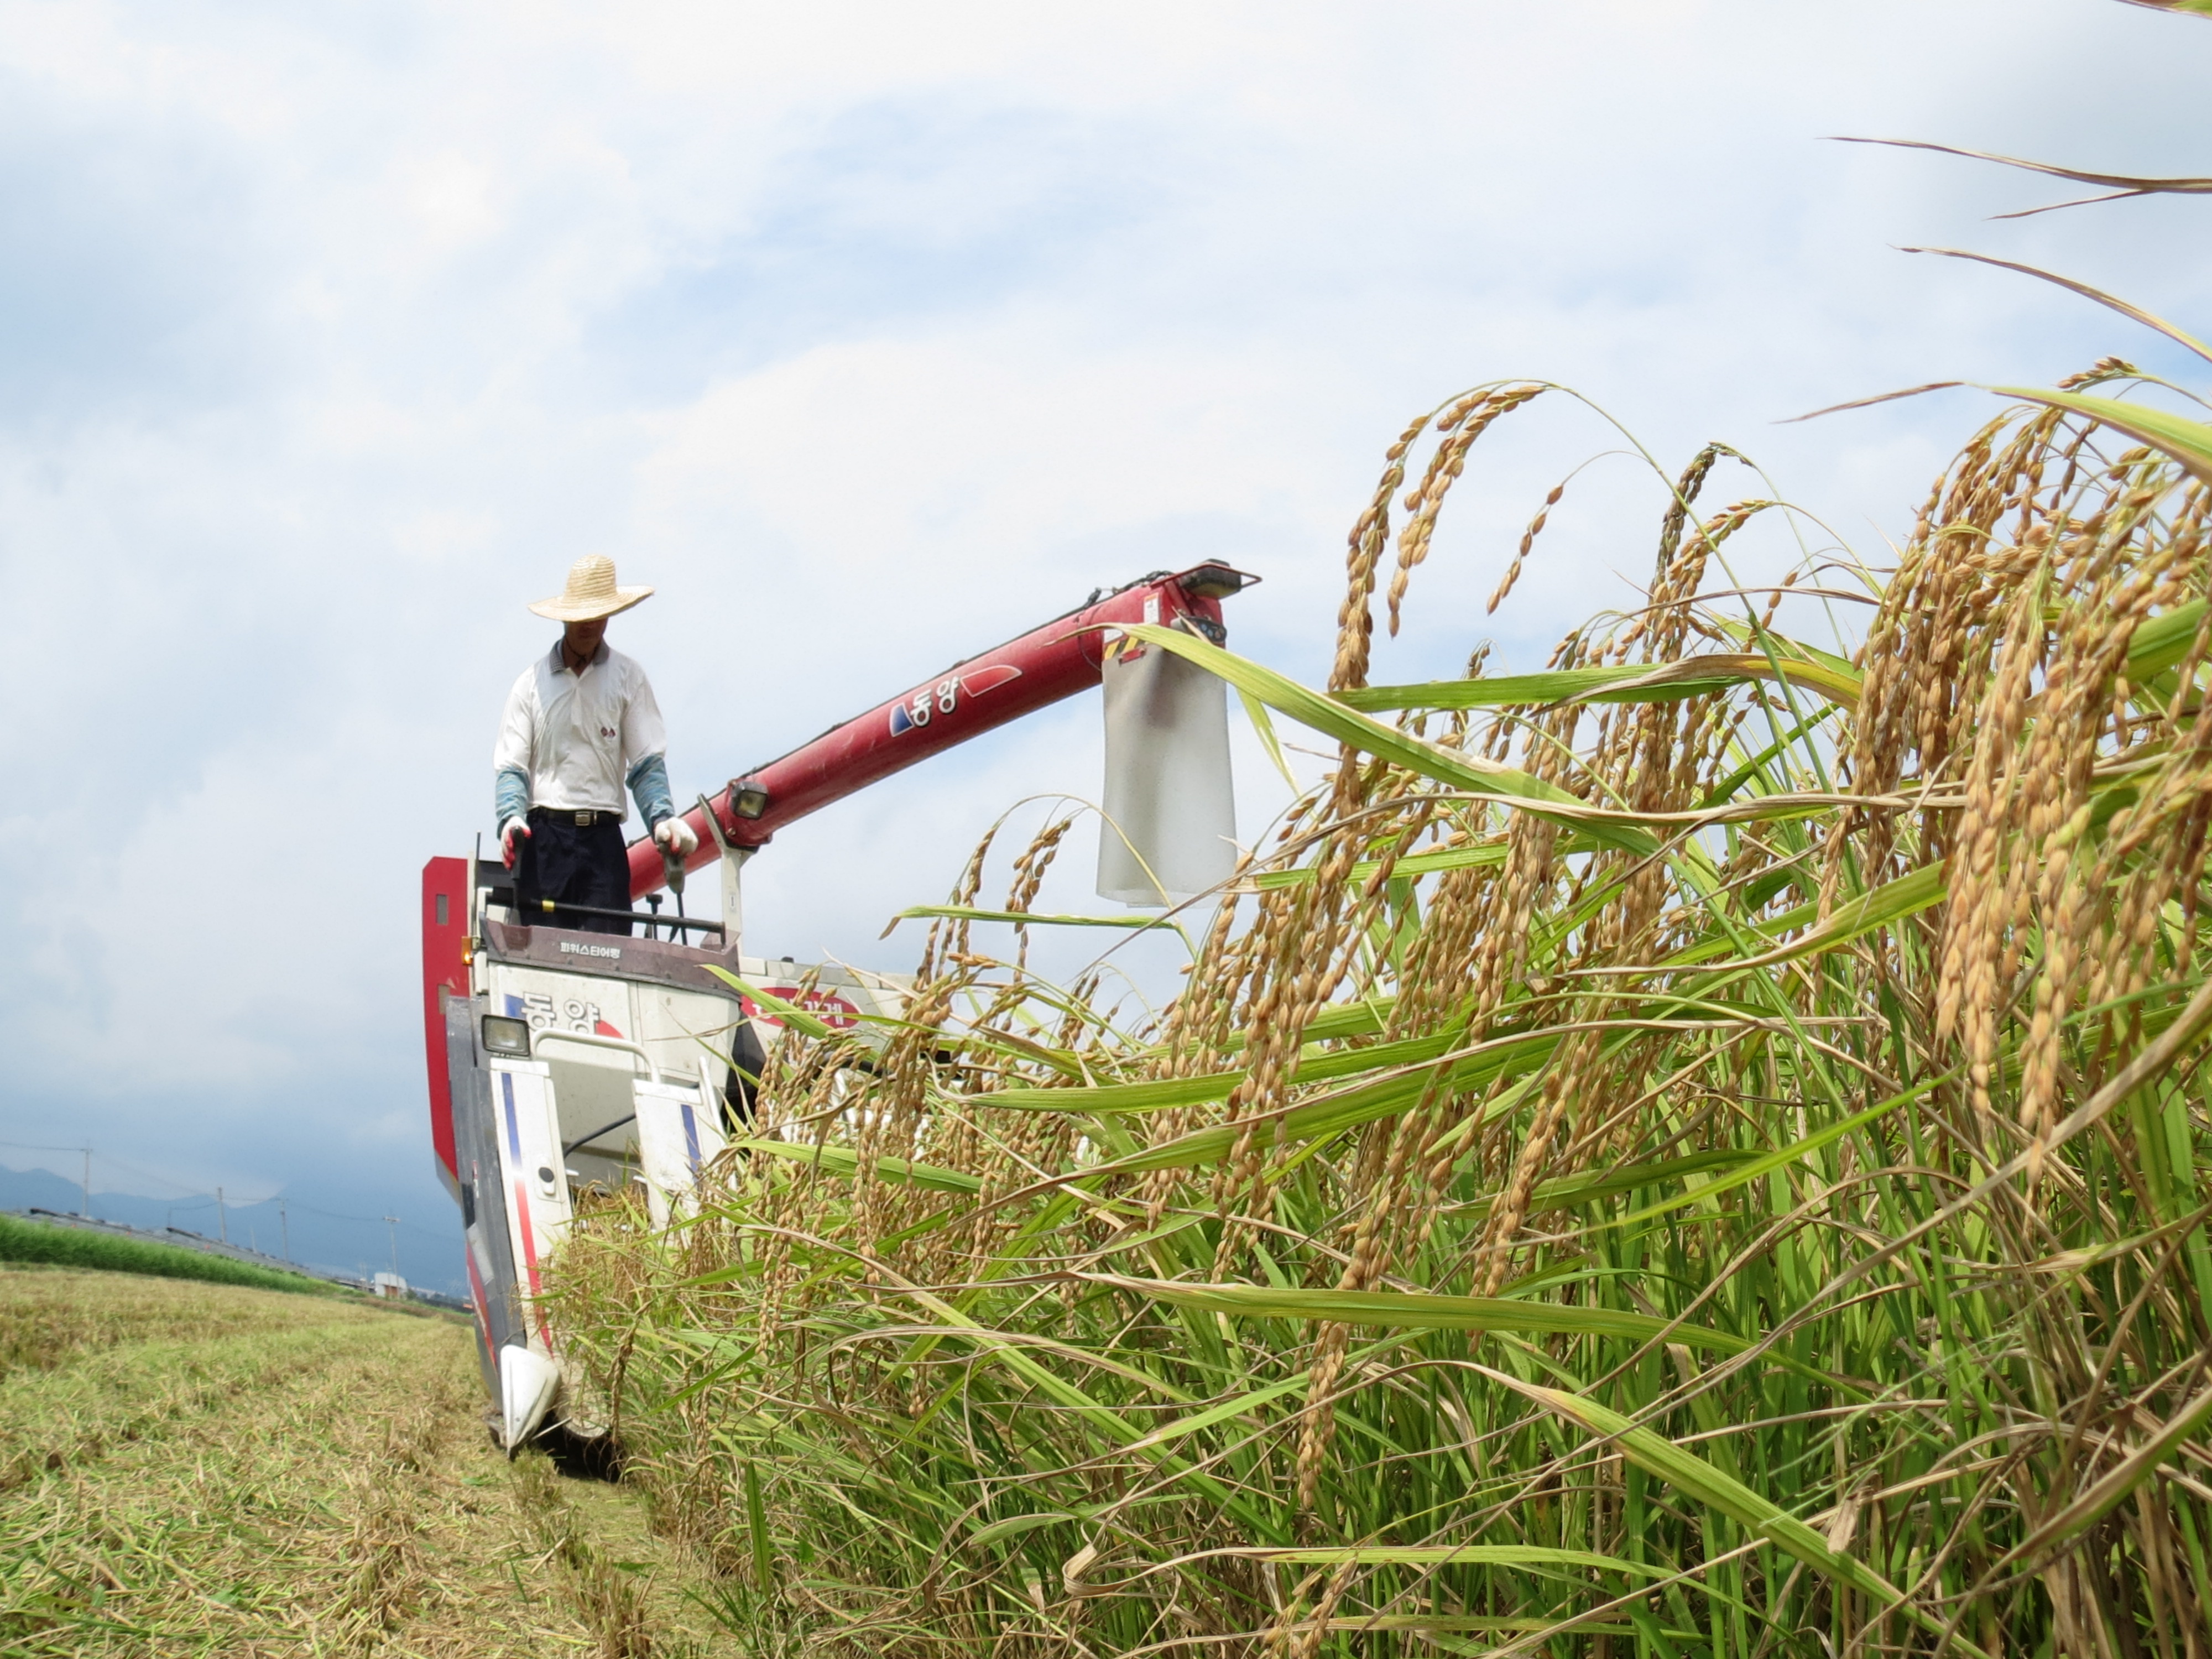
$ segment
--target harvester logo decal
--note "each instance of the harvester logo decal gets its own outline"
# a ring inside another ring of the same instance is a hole
[[[596,1003],[574,995],[558,1000],[548,992],[519,995],[510,993],[506,997],[507,1016],[526,1019],[533,1031],[558,1030],[622,1039],[625,1034],[603,1018],[601,1007]]]
[[[1022,669],[1009,664],[994,664],[946,677],[933,686],[924,688],[890,711],[890,731],[892,737],[926,725],[937,714],[951,714],[956,710],[961,696],[977,696],[1021,676]]]

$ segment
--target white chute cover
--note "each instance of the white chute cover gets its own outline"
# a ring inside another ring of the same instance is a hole
[[[1099,896],[1133,906],[1162,906],[1204,892],[1231,876],[1237,859],[1224,681],[1171,652],[1122,641],[1109,647],[1103,666],[1105,774],[1097,885]]]

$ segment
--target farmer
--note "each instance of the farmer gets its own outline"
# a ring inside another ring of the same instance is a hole
[[[632,925],[613,918],[543,912],[541,900],[628,912],[630,898],[623,791],[626,782],[653,838],[665,852],[686,856],[696,848],[696,835],[675,814],[665,760],[665,730],[653,691],[641,665],[605,643],[607,619],[650,597],[652,587],[617,587],[613,561],[595,554],[573,563],[562,594],[529,605],[533,613],[565,624],[562,637],[518,678],[507,697],[495,750],[495,795],[502,860],[516,874],[518,903],[526,918],[586,931],[629,934]]]

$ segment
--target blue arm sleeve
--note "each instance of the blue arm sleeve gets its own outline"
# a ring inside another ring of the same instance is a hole
[[[529,781],[526,774],[518,769],[508,768],[499,769],[495,777],[495,823],[501,827],[511,818],[526,816],[529,805]]]
[[[627,781],[649,833],[661,821],[673,815],[672,796],[663,756],[656,753],[641,759],[631,769]]]

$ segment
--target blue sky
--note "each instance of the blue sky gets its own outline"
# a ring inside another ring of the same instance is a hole
[[[2096,0],[1787,7],[1765,3],[1006,5],[0,3],[0,549],[20,715],[0,738],[17,783],[0,812],[1,1164],[76,1167],[19,1146],[90,1143],[175,1183],[448,1226],[423,1131],[411,893],[422,860],[488,829],[488,753],[500,695],[545,635],[521,607],[593,550],[662,593],[615,629],[659,687],[679,794],[710,786],[944,665],[1151,568],[1226,556],[1268,578],[1231,611],[1239,647],[1295,673],[1325,665],[1344,535],[1403,420],[1467,383],[1517,374],[1566,381],[1613,413],[1671,466],[1713,436],[1757,456],[1782,489],[1875,561],[1984,405],[1962,392],[1794,427],[1774,422],[1843,398],[1943,377],[2047,381],[2111,350],[2186,375],[2153,337],[2026,278],[1893,251],[1935,241],[2051,265],[2201,327],[2212,307],[2203,206],[2155,199],[1991,223],[2057,193],[2028,177],[1940,157],[1820,143],[1832,132],[1910,136],[2127,171],[2209,172],[2199,114],[2212,27]],[[1545,489],[1619,437],[1562,400],[1486,439],[1377,675],[1445,673],[1484,635],[1521,666],[1644,568],[1660,504],[1647,472],[1613,457],[1578,474],[1508,613],[1480,607]],[[1096,708],[1036,719],[787,831],[750,874],[751,944],[898,968],[913,945],[875,938],[890,911],[940,894],[981,829],[1026,794],[1097,788]],[[1248,836],[1279,802],[1263,768],[1239,776]],[[1785,556],[1779,531],[1742,550],[1754,568]],[[1078,850],[1056,902],[1085,902]]]

